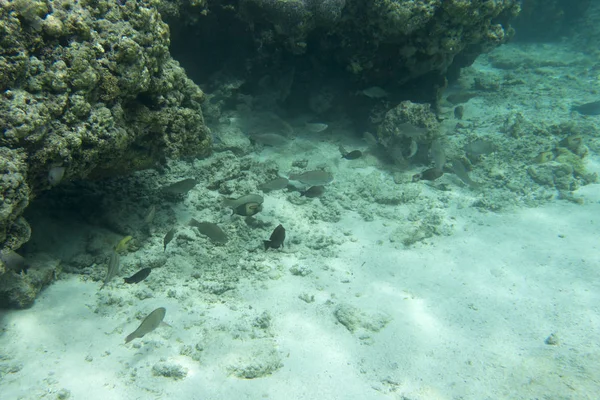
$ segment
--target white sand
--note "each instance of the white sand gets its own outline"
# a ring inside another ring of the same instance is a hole
[[[45,289],[31,309],[1,313],[0,365],[6,374],[0,377],[0,399],[72,398],[77,399],[423,399],[597,399],[600,392],[600,278],[600,185],[588,185],[575,193],[586,201],[584,206],[556,200],[540,207],[486,214],[466,205],[471,192],[464,187],[434,201],[449,201],[444,221],[455,225],[451,236],[436,236],[407,247],[392,239],[397,226],[405,222],[411,207],[373,204],[373,220],[367,221],[355,211],[342,208],[340,222],[326,222],[309,216],[321,210],[319,198],[300,206],[291,204],[281,192],[267,196],[262,220],[285,221],[288,237],[284,251],[254,252],[229,262],[242,269],[253,269],[252,280],[245,273],[231,290],[211,297],[196,289],[203,279],[189,279],[198,266],[186,251],[209,253],[215,262],[226,262],[222,249],[178,248],[183,242],[169,244],[167,266],[152,273],[149,282],[163,282],[164,288],[145,299],[147,281],[126,289],[117,282],[98,292],[99,284],[68,276]],[[334,145],[323,142],[311,150],[310,160],[335,163],[337,191],[359,190],[361,179],[370,179],[375,168],[339,162]],[[127,345],[123,339],[141,323],[138,319],[158,307],[167,307],[166,325]],[[155,375],[152,370],[183,370],[182,379]],[[193,201],[177,206],[181,221],[191,215]],[[317,241],[331,239],[331,243],[316,251]],[[162,238],[157,238],[153,251],[162,252]],[[255,380],[236,376],[242,369],[247,376],[257,373]],[[269,148],[258,157],[272,158]],[[544,342],[553,333],[557,344]],[[591,156],[590,169],[599,169]],[[387,190],[401,190],[393,182]],[[346,184],[356,178],[354,190]],[[422,195],[432,195],[426,185]],[[382,172],[383,180],[393,180]]]
[[[357,242],[345,243],[339,257],[327,261],[328,270],[312,265],[313,274],[303,277],[284,272],[280,278],[258,286],[246,281],[238,290],[253,308],[271,313],[273,337],[233,340],[226,332],[212,333],[237,315],[224,304],[199,304],[195,313],[182,312],[182,306],[172,299],[149,299],[148,310],[162,305],[168,308],[166,320],[170,325],[147,335],[139,349],[122,343],[125,335],[137,327],[137,321],[123,325],[119,319],[93,313],[97,284],[83,283],[73,276],[46,289],[30,310],[3,313],[1,347],[22,370],[2,377],[2,399],[55,397],[60,388],[67,388],[74,399],[197,398],[351,399],[402,398],[418,399],[487,398],[594,398],[600,387],[600,348],[596,333],[600,327],[599,244],[600,187],[591,186],[581,190],[589,202],[582,206],[561,202],[508,214],[479,214],[464,221],[463,229],[448,237],[438,238],[433,245],[420,245],[400,251],[385,243],[378,245],[375,239],[386,229],[379,220],[367,223],[348,215],[338,226],[351,231]],[[251,357],[254,351],[261,357],[272,349],[281,354],[283,367],[270,376],[249,380],[229,376],[224,367],[239,357]],[[329,301],[353,305],[368,315],[384,312],[391,320],[379,333],[359,329],[353,334],[335,320]],[[184,328],[198,322],[200,314],[209,328],[207,350],[197,362],[178,354],[182,345],[201,341]],[[189,368],[188,376],[179,381],[151,375],[151,366],[162,360]],[[315,301],[309,304],[297,298],[302,292],[314,293]],[[559,345],[548,345],[543,342],[553,332],[559,339]]]

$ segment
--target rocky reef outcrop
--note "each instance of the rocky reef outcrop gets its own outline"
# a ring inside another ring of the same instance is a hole
[[[209,129],[205,126],[201,108],[203,93],[186,75],[184,71],[169,53],[169,26],[162,21],[154,1],[130,0],[126,1],[104,0],[0,0],[0,124],[2,131],[0,143],[0,248],[4,251],[15,250],[29,239],[29,226],[21,215],[33,197],[63,180],[93,179],[113,176],[152,166],[169,157],[207,154],[210,146]]]
[[[179,0],[175,8],[172,2],[161,2],[163,13],[175,28],[173,32],[173,54],[180,60],[197,83],[205,84],[207,92],[214,93],[227,86],[230,96],[231,81],[241,81],[240,90],[252,94],[264,91],[265,85],[287,87],[278,103],[288,102],[292,108],[317,103],[324,97],[330,99],[329,104],[352,106],[356,92],[375,85],[387,88],[393,101],[435,102],[448,77],[454,77],[460,68],[473,62],[478,55],[508,40],[514,34],[509,22],[519,11],[519,0],[494,1],[436,0],[401,1],[395,0],[364,1],[360,0],[244,0],[232,1],[210,0],[203,1]],[[200,65],[199,61],[208,51],[214,56]],[[318,112],[325,112],[335,107],[319,107]],[[189,36],[198,39],[190,42]]]

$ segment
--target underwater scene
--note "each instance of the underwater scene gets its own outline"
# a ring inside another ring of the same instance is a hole
[[[301,400],[397,400],[600,399],[600,0],[0,0],[0,400],[64,399]]]

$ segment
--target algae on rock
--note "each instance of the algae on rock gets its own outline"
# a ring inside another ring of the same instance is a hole
[[[154,6],[156,1],[131,0],[124,2],[103,0],[59,1],[37,0],[0,1],[0,92],[0,124],[4,128],[0,142],[0,187],[3,198],[0,208],[0,249],[17,249],[29,239],[27,225],[21,216],[30,201],[42,191],[50,189],[49,174],[54,167],[64,168],[64,180],[110,177],[153,166],[167,158],[207,154],[211,143],[209,131],[204,122],[201,106],[204,96],[169,53],[169,29]]]

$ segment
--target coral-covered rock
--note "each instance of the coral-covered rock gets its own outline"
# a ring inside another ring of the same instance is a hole
[[[508,21],[519,12],[519,1],[415,0],[411,1],[391,0],[363,1],[353,0],[242,0],[224,3],[220,0],[206,0],[200,8],[190,0],[178,0],[177,4],[185,11],[176,16],[172,2],[161,2],[161,8],[170,15],[171,24],[177,27],[174,33],[174,51],[186,66],[194,61],[194,49],[219,48],[214,59],[197,72],[194,78],[197,82],[206,83],[210,92],[213,88],[208,78],[218,71],[254,82],[267,75],[282,74],[293,66],[296,83],[292,90],[312,92],[314,87],[321,87],[334,81],[343,82],[338,97],[342,100],[346,90],[361,90],[374,85],[403,91],[404,100],[434,102],[447,74],[473,62],[478,55],[509,40],[513,32]],[[204,39],[191,44],[186,38],[194,34]],[[292,93],[292,97],[308,93]]]
[[[26,223],[20,216],[33,196],[51,187],[48,174],[57,167],[65,167],[61,179],[78,179],[112,176],[151,166],[168,157],[206,154],[210,145],[210,134],[205,125],[201,108],[203,93],[185,74],[169,53],[169,30],[151,1],[67,0],[0,0],[0,122],[3,132],[0,142],[0,183],[3,200],[0,204],[0,248],[15,249],[28,240]]]

